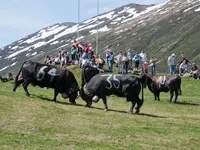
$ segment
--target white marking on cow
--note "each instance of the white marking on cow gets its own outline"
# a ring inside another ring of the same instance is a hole
[[[123,75],[119,75],[115,74],[116,75],[110,74],[104,74],[106,75],[101,75],[101,77],[106,77],[107,75],[107,79],[106,79],[109,84],[110,85],[105,87],[108,89],[111,89],[113,86],[117,89],[121,88],[120,87],[120,80],[116,78],[118,77],[116,76],[121,76]],[[112,83],[111,80],[112,76],[113,77],[113,81],[116,81],[116,83]]]
[[[117,80],[117,76],[122,76],[120,75],[113,75],[113,80],[117,82],[117,83],[118,84],[114,83],[113,84],[116,89],[119,89],[120,87],[120,82],[118,78]]]
[[[106,86],[107,89],[111,89],[112,88],[112,84],[110,80],[112,76],[112,74],[108,74],[104,75],[100,75],[103,77],[108,76],[107,79],[108,84],[109,82],[109,86]]]
[[[48,68],[47,66],[43,66],[42,68],[40,68],[40,70],[38,72],[36,77],[38,81],[41,81],[44,77],[45,75],[44,69]],[[41,75],[42,75],[42,76]],[[41,77],[40,76],[41,76]]]
[[[56,68],[52,68],[52,69],[48,71],[48,75],[52,76],[51,77],[51,82],[52,82],[55,76],[59,76],[61,74],[56,74],[57,69]]]

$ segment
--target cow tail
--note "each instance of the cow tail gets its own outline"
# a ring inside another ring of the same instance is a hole
[[[144,102],[144,87],[143,82],[141,83],[142,87],[142,105]]]
[[[25,61],[22,65],[20,69],[20,70],[16,76],[15,81],[16,84],[18,80],[18,77],[20,74],[24,65],[27,61]]]

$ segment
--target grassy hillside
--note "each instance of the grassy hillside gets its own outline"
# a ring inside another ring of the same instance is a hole
[[[175,150],[179,149],[192,150],[198,150],[200,146],[200,130],[199,126],[200,122],[200,94],[199,81],[194,81],[190,79],[183,79],[182,89],[183,95],[178,100],[180,104],[169,104],[168,102],[169,94],[161,93],[161,101],[154,101],[151,93],[146,88],[145,93],[145,101],[143,106],[142,106],[140,115],[130,114],[127,113],[131,103],[126,103],[125,99],[116,97],[108,97],[108,105],[111,111],[105,112],[103,110],[103,104],[101,100],[98,104],[93,104],[93,108],[84,108],[85,103],[80,98],[77,100],[78,106],[69,105],[68,100],[63,99],[59,96],[56,104],[51,101],[53,97],[53,90],[47,90],[36,87],[28,87],[32,97],[26,97],[22,88],[19,88],[16,93],[12,93],[12,83],[0,83],[0,149],[17,149],[21,150],[26,149],[61,149],[65,150],[80,149],[80,150],[87,149],[129,149],[131,150],[136,149],[141,150],[145,149],[164,150]],[[79,70],[75,68],[74,72],[78,75]],[[80,76],[77,76],[78,81],[80,82]]]

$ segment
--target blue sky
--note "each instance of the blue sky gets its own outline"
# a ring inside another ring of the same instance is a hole
[[[77,6],[78,0],[1,0],[0,9],[0,48],[15,41],[39,30],[44,27],[60,22],[77,22]],[[100,13],[105,12],[126,4],[130,3],[147,4],[156,4],[166,1],[164,0],[100,0]],[[80,20],[84,20],[93,16],[96,15],[96,0],[80,0],[81,5],[80,10]]]

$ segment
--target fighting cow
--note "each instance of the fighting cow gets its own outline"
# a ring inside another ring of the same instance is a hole
[[[56,98],[59,93],[62,94],[63,99],[64,98],[69,98],[70,103],[76,104],[75,99],[77,98],[79,89],[78,84],[72,72],[63,68],[60,68],[56,66],[50,65],[41,64],[36,62],[29,61],[25,61],[16,77],[13,90],[15,92],[17,88],[21,83],[23,87],[27,96],[29,96],[30,95],[27,88],[30,83],[35,86],[43,87],[54,88],[54,99],[53,97],[54,102],[56,102]]]
[[[97,67],[89,66],[85,66],[82,70],[82,76],[81,74],[82,82],[81,87],[82,89],[84,85],[90,81],[92,77],[98,74],[102,73],[106,73],[111,72],[109,73],[113,72],[109,70],[104,70]]]
[[[116,95],[120,97],[126,97],[126,101],[131,101],[132,103],[130,110],[131,114],[133,111],[133,107],[134,109],[135,104],[137,104],[136,110],[136,114],[140,112],[140,108],[142,105],[144,101],[143,94],[143,84],[140,82],[144,83],[145,79],[143,77],[140,79],[136,77],[130,77],[125,75],[117,74],[106,73],[102,73],[96,75],[91,78],[89,82],[85,84],[81,90],[80,94],[83,100],[87,103],[86,106],[89,107],[92,105],[92,102],[98,102],[100,98],[103,100],[105,110],[107,111],[108,109],[106,96],[112,95]],[[140,100],[139,95],[142,88],[142,100]]]
[[[146,75],[147,77],[147,84],[150,91],[154,94],[155,100],[157,100],[157,98],[160,102],[160,92],[169,92],[170,90],[170,96],[169,103],[171,103],[174,95],[174,91],[175,93],[175,98],[174,102],[176,103],[179,93],[179,91],[181,96],[181,77],[178,75],[162,76],[152,76]]]

